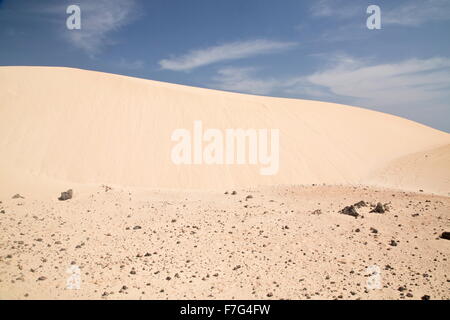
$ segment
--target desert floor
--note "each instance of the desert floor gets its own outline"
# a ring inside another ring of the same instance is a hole
[[[450,299],[450,241],[438,238],[441,233],[450,229],[450,197],[361,187],[321,186],[269,187],[233,191],[205,192],[150,191],[99,186],[84,191],[74,190],[74,199],[58,202],[57,196],[45,198],[22,194],[23,198],[4,197],[0,200],[0,299],[250,299],[419,299],[427,294],[432,299]],[[80,267],[80,290],[67,290],[68,268]],[[368,289],[366,284],[371,275],[366,270],[380,267],[382,289]],[[357,218],[339,213],[341,209],[362,200],[370,204],[357,209],[361,216]],[[389,211],[384,213],[369,213],[377,202],[388,204]]]

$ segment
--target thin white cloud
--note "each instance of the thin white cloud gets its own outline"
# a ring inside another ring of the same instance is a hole
[[[328,68],[305,76],[277,78],[267,78],[259,77],[254,68],[227,68],[219,70],[212,83],[212,88],[256,94],[265,94],[323,100],[374,108],[383,111],[394,112],[399,109],[412,108],[425,111],[424,107],[442,106],[446,104],[449,109],[450,93],[450,58],[440,57],[425,59],[412,59],[390,64],[377,64],[369,65],[364,61],[343,55],[337,55],[328,60]]]
[[[322,88],[325,95],[331,93],[337,96],[353,98],[356,103],[374,106],[399,106],[409,104],[417,104],[436,101],[444,101],[450,98],[450,58],[444,58],[436,57],[428,59],[412,59],[392,64],[383,64],[368,66],[357,60],[350,62],[348,59],[339,63],[333,68],[328,70],[317,72],[301,79],[311,85],[317,86],[317,89]]]
[[[418,26],[431,21],[439,21],[450,20],[450,0],[409,0],[407,1],[396,1],[391,4],[384,5],[380,5],[381,9],[382,25]],[[316,17],[333,17],[339,19],[357,18],[359,16],[361,21],[365,21],[366,11],[369,3],[356,3],[353,1],[331,0],[316,0],[310,8],[311,14]]]
[[[316,17],[330,17],[332,16],[337,18],[344,19],[356,16],[358,14],[366,14],[361,8],[361,4],[355,4],[354,2],[350,5],[344,1],[340,0],[316,0],[310,8],[311,14]]]
[[[400,5],[391,10],[382,10],[382,23],[388,25],[418,26],[431,21],[437,21],[450,20],[450,1],[446,0],[414,0],[402,5]]]
[[[101,52],[105,47],[115,43],[111,38],[111,34],[116,31],[135,20],[139,15],[138,7],[135,0],[101,0],[91,1],[85,0],[77,2],[81,9],[81,30],[64,30],[66,36],[71,44],[83,50],[90,55],[93,56]]]
[[[115,32],[139,18],[143,14],[139,9],[138,0],[79,0],[72,2],[57,0],[50,1],[14,1],[6,2],[6,8],[2,9],[0,13],[0,19],[17,22],[26,23],[30,21],[41,22],[51,26],[58,34],[61,37],[71,45],[82,50],[92,57],[98,54],[108,46],[115,43],[113,36]],[[69,16],[66,12],[67,7],[72,4],[77,4],[81,10],[81,30],[68,30],[66,27],[66,20]]]
[[[210,86],[218,89],[230,91],[236,91],[254,94],[270,94],[278,86],[278,80],[262,79],[258,79],[253,74],[258,70],[254,68],[245,68],[228,67],[219,69]]]
[[[133,70],[138,70],[144,68],[145,65],[144,61],[140,60],[141,59],[134,60],[130,60],[123,58],[121,58],[116,65],[118,67],[122,69]]]
[[[174,71],[186,71],[203,66],[208,65],[222,61],[232,60],[245,58],[262,54],[266,54],[286,50],[293,47],[297,44],[293,42],[280,42],[261,39],[256,40],[242,41],[228,43],[203,49],[193,50],[183,55],[159,61],[161,68]]]

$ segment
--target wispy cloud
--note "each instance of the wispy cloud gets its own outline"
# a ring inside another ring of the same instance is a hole
[[[121,69],[132,70],[138,70],[144,68],[145,64],[144,61],[143,61],[139,59],[133,60],[129,60],[122,57],[118,62],[118,63],[115,65]]]
[[[71,44],[83,50],[92,57],[101,52],[105,47],[114,43],[111,37],[112,33],[132,22],[139,17],[139,13],[136,0],[100,0],[92,1],[85,0],[77,2],[81,9],[81,17],[82,25],[81,30],[64,30],[65,34]]]
[[[245,58],[258,55],[282,51],[293,47],[297,44],[293,42],[280,42],[261,39],[256,40],[241,41],[223,44],[202,49],[193,50],[183,55],[159,61],[159,63],[162,69],[177,71],[186,71],[203,66],[208,65],[222,61],[232,60]]]
[[[409,107],[422,109],[425,105],[429,107],[447,105],[450,100],[450,58],[440,57],[425,59],[412,59],[390,64],[370,64],[364,61],[345,55],[337,55],[327,61],[327,68],[307,75],[278,78],[266,78],[258,76],[256,68],[227,68],[219,70],[212,83],[213,88],[256,94],[266,94],[283,96],[287,94],[295,97],[329,101],[371,107],[381,110],[390,110],[394,112],[399,109]]]
[[[450,1],[446,0],[414,0],[404,4],[400,5],[390,10],[383,11],[382,23],[389,25],[418,26],[431,21],[437,21],[450,20]]]
[[[363,14],[365,13],[361,8],[361,4],[356,4],[354,2],[350,5],[344,1],[340,0],[316,0],[312,6],[310,7],[310,11],[313,16],[318,17],[329,17],[331,16],[342,19],[349,18],[361,13]]]
[[[450,98],[450,58],[435,57],[428,59],[413,59],[391,64],[366,65],[357,59],[347,58],[337,63],[335,67],[324,71],[320,71],[300,79],[322,91],[324,95],[334,94],[335,96],[350,97],[358,104],[377,106],[397,106],[430,102],[435,101],[444,101]]]
[[[388,25],[418,26],[431,21],[437,21],[450,20],[450,1],[446,0],[410,0],[408,1],[397,1],[385,6],[381,4],[382,20],[382,25]],[[360,16],[362,22],[366,13],[366,9],[369,3],[355,3],[354,1],[332,0],[316,0],[310,8],[311,14],[316,17],[333,17],[337,19],[346,19]]]
[[[218,70],[217,75],[213,78],[213,82],[210,86],[218,89],[230,91],[237,91],[254,94],[269,94],[280,84],[276,79],[259,79],[255,77],[254,73],[258,71],[256,68],[246,68],[226,67]]]

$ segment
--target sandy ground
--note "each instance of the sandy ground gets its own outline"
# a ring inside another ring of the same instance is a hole
[[[361,187],[324,186],[270,187],[244,190],[213,192],[148,191],[97,186],[74,194],[74,199],[59,202],[56,197],[38,200],[23,193],[24,198],[0,198],[0,299],[7,299],[233,299],[419,299],[425,295],[435,299],[450,299],[450,241],[438,238],[443,231],[450,231],[450,197]],[[338,213],[341,208],[362,201],[375,205],[378,201],[388,205],[390,211],[383,213],[370,213],[371,205],[357,209],[361,216],[357,218]],[[378,266],[381,271],[381,289],[367,289],[369,266]],[[80,267],[80,290],[67,289],[68,269],[72,266]]]

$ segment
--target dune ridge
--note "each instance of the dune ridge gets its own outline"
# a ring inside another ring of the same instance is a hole
[[[355,107],[314,101],[256,96],[191,87],[78,69],[53,67],[0,67],[0,178],[5,182],[0,192],[6,191],[8,184],[33,185],[39,190],[40,181],[57,181],[76,184],[110,184],[148,188],[220,190],[228,188],[273,185],[329,184],[366,184],[415,191],[419,190],[446,195],[450,192],[450,135],[415,122],[391,115]],[[195,120],[201,120],[206,128],[233,128],[280,129],[280,166],[277,175],[265,176],[259,174],[259,165],[175,165],[169,156],[175,143],[171,140],[172,131],[179,128],[191,129]]]

